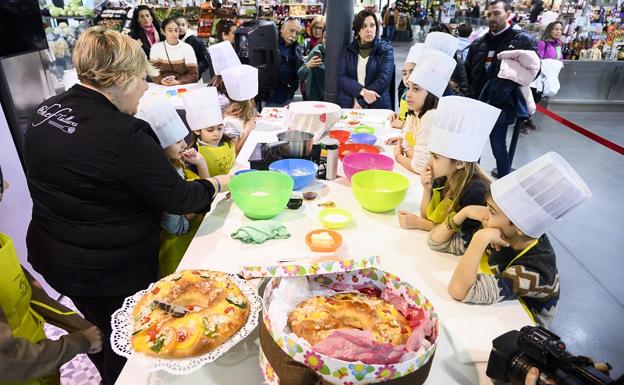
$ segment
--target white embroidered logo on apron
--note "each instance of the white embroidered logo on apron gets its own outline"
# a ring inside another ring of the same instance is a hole
[[[37,114],[45,118],[37,123],[33,122],[31,126],[36,127],[46,122],[55,127],[68,134],[73,134],[75,131],[78,124],[73,121],[74,117],[73,115],[68,115],[72,112],[72,108],[65,108],[57,103],[50,106],[42,106],[37,110]]]

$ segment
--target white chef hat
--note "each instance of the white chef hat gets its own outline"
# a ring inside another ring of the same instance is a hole
[[[517,170],[493,182],[490,187],[493,200],[516,227],[526,235],[532,238],[538,238],[543,234],[559,219],[586,200],[590,198],[592,194],[587,185],[565,159],[555,152],[551,151],[530,162]]]
[[[422,55],[424,48],[424,43],[415,43],[410,49],[407,56],[405,63],[411,63],[418,64],[420,56]]]
[[[216,75],[221,75],[222,71],[230,67],[241,64],[240,60],[237,55],[232,45],[229,41],[224,41],[217,44],[212,45],[208,48],[212,65]]]
[[[451,35],[443,32],[430,32],[426,37],[424,44],[426,48],[434,49],[443,52],[449,56],[453,58],[458,48],[459,43],[458,39]]]
[[[438,97],[442,96],[446,88],[457,63],[450,57],[438,51],[430,49],[425,49],[422,54],[419,60],[420,61],[407,80],[426,89],[433,94]]]
[[[136,117],[145,121],[149,124],[157,136],[161,144],[162,148],[166,148],[176,143],[187,136],[189,132],[172,104],[167,100],[163,98],[156,101],[150,105],[142,109],[136,115]]]
[[[454,96],[440,98],[436,112],[433,118],[428,146],[429,151],[452,159],[469,162],[474,162],[479,159],[489,135],[495,124],[501,111],[499,109],[477,100],[465,97]]]
[[[253,99],[258,93],[258,69],[248,65],[241,64],[224,70],[221,74],[226,89],[230,99],[237,101],[243,101]]]
[[[202,88],[194,89],[189,92],[183,94],[182,98],[186,112],[186,119],[191,130],[198,130],[224,123],[220,107],[217,89],[214,87],[204,87]]]

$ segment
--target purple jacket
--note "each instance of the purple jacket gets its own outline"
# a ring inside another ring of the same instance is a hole
[[[553,41],[551,40],[547,41],[541,40],[538,42],[538,46],[537,53],[541,59],[553,59],[562,60],[562,58],[557,56],[557,47],[561,48],[562,45],[560,40]]]

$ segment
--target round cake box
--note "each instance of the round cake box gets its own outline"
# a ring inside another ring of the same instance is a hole
[[[433,358],[437,345],[437,337],[439,329],[438,317],[428,299],[408,283],[391,274],[376,268],[371,268],[307,276],[308,281],[314,281],[328,285],[334,282],[349,283],[356,285],[372,285],[382,290],[389,287],[402,291],[416,304],[429,312],[429,319],[434,322],[433,331],[434,340],[428,349],[420,349],[414,357],[395,364],[365,364],[361,362],[350,362],[341,360],[313,351],[307,342],[293,333],[279,330],[272,326],[268,311],[272,298],[272,293],[287,277],[275,277],[270,280],[264,292],[263,299],[263,321],[272,338],[279,347],[294,360],[304,364],[314,370],[326,381],[332,384],[341,385],[346,383],[355,384],[374,384],[409,375],[421,369],[428,372],[430,365],[427,365]],[[261,352],[261,363],[263,373],[268,384],[279,384],[279,379],[268,360]]]
[[[339,121],[342,111],[340,106],[332,103],[316,101],[304,101],[298,102],[290,103],[285,111],[285,119],[288,129],[302,131],[311,133],[315,135],[314,140],[316,142]]]

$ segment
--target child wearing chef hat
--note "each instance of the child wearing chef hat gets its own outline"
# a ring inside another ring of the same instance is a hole
[[[224,111],[223,115],[224,117],[223,122],[226,134],[234,140],[236,152],[238,153],[242,147],[246,139],[255,126],[256,107],[254,100],[258,93],[258,69],[248,65],[237,65],[224,70],[221,74],[223,81],[231,102]]]
[[[534,320],[541,325],[547,326],[553,319],[559,295],[559,276],[557,270],[555,253],[545,232],[563,216],[592,196],[587,185],[569,164],[557,153],[549,152],[491,184],[486,207],[474,206],[465,207],[452,218],[453,224],[460,223],[468,218],[481,221],[484,228],[476,232],[455,270],[448,287],[448,293],[454,298],[463,302],[487,304],[518,298]]]
[[[222,111],[229,105],[230,100],[222,78],[221,73],[226,69],[235,66],[240,65],[241,63],[232,45],[229,41],[224,41],[220,43],[211,45],[208,49],[212,65],[214,71],[213,78],[210,80],[209,85],[217,88],[219,99],[219,104]]]
[[[182,96],[186,112],[186,119],[196,138],[196,149],[203,157],[207,166],[209,175],[214,176],[228,174],[234,163],[236,155],[235,146],[232,139],[228,136],[224,134],[224,130],[222,114],[219,105],[218,93],[215,87],[207,87],[192,90]]]
[[[459,41],[457,38],[446,32],[435,31],[429,33],[426,38],[424,44],[425,49],[433,49],[444,53],[456,62],[456,66],[453,72],[449,86],[445,92],[444,96],[451,95],[458,95],[467,96],[468,92],[468,83],[467,74],[460,54],[458,56]]]
[[[412,172],[421,173],[424,169],[429,159],[430,154],[427,148],[432,118],[439,99],[443,95],[456,64],[452,58],[438,51],[425,49],[418,65],[411,74],[408,81],[407,101],[409,112],[400,139],[392,139],[387,142],[395,144],[395,158],[397,162]]]
[[[392,128],[402,128],[405,121],[408,110],[409,110],[406,98],[409,87],[408,80],[419,59],[422,54],[424,45],[423,43],[415,43],[410,49],[402,69],[402,82],[405,87],[405,89],[400,96],[399,101],[399,114],[393,113],[390,118]]]
[[[207,165],[202,156],[194,149],[187,149],[185,138],[189,132],[171,103],[164,98],[141,110],[135,117],[147,121],[158,138],[166,156],[183,179],[194,180],[199,178],[208,179],[213,183],[216,192],[227,190],[229,178],[218,177],[210,178]],[[181,215],[164,213],[161,223],[164,230],[161,236],[161,246],[159,256],[161,273],[163,276],[174,272],[192,239],[204,216],[191,213]],[[183,160],[197,167],[199,176],[186,168]]]
[[[441,98],[431,124],[431,131],[427,146],[431,154],[430,159],[421,175],[421,182],[423,186],[423,195],[420,208],[420,216],[404,211],[399,212],[399,221],[402,228],[414,228],[429,231],[428,244],[433,250],[460,255],[465,250],[472,236],[480,227],[480,222],[473,220],[467,220],[457,227],[457,231],[450,231],[447,224],[449,218],[466,206],[485,204],[485,199],[490,180],[483,172],[477,162],[501,110],[474,99],[456,96],[449,96]]]

